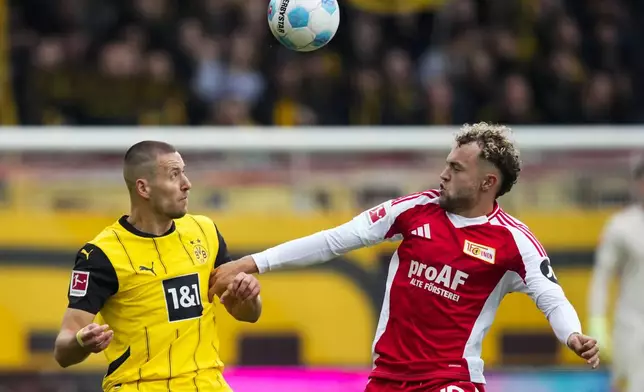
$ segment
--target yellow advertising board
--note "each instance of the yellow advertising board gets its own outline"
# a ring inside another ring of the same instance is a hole
[[[368,366],[384,283],[385,260],[389,258],[396,244],[389,244],[353,252],[346,257],[325,264],[318,268],[260,275],[265,305],[264,315],[258,324],[242,324],[223,314],[219,317],[223,359],[229,364],[240,363],[240,342],[245,337],[295,336],[299,343],[299,357],[302,363],[312,365]],[[10,223],[0,225],[0,320],[0,368],[46,368],[55,365],[49,351],[33,349],[34,336],[54,336],[58,329],[66,304],[66,295],[74,252],[86,241],[117,217],[81,214],[44,214],[30,215],[0,212],[0,221]],[[591,213],[571,212],[565,217],[558,213],[556,230],[551,225],[552,217],[539,214],[520,216],[523,221],[529,224],[551,254],[559,280],[582,319],[586,319],[586,299],[590,277],[591,254],[609,211]],[[212,215],[224,234],[232,254],[241,255],[342,223],[352,215],[278,216]],[[488,367],[506,363],[503,339],[507,334],[533,332],[554,337],[545,318],[526,295],[512,293],[504,301],[483,346],[483,356]],[[562,253],[581,253],[587,260],[586,265],[561,265],[555,255]],[[561,347],[556,356],[557,363],[580,364],[577,359]],[[76,369],[102,370],[106,363],[97,356]]]

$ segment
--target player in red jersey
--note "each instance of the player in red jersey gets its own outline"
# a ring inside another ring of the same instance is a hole
[[[512,292],[527,293],[548,319],[557,338],[594,368],[599,365],[599,351],[596,340],[582,334],[579,318],[559,285],[545,250],[525,225],[502,210],[495,200],[512,189],[521,170],[518,151],[506,135],[507,128],[481,123],[465,127],[457,136],[440,177],[440,189],[427,191],[388,201],[361,214],[343,225],[286,243],[222,266],[212,273],[210,295],[226,295],[225,289],[242,298],[247,288],[230,283],[238,272],[263,273],[285,267],[303,266],[328,260],[355,249],[389,240],[402,240],[389,265],[385,295],[373,345],[373,366],[366,392],[483,392],[485,382],[481,352],[482,341],[505,294]]]

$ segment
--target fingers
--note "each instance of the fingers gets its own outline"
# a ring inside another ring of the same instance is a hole
[[[259,282],[254,276],[243,273],[240,273],[235,279],[232,284],[235,296],[241,301],[252,299],[258,295],[260,290]]]
[[[597,345],[597,340],[592,338],[586,338],[589,339],[585,341],[583,345],[583,348],[587,350]]]
[[[224,303],[231,300],[233,298],[238,301],[242,302],[247,300],[251,300],[258,296],[260,292],[260,288],[259,281],[254,276],[243,273],[239,273],[235,278],[227,287],[224,293],[220,297],[220,302]]]
[[[584,345],[584,349],[581,354],[581,357],[585,359],[591,358],[593,356],[599,352],[599,347],[597,346],[592,346],[588,348],[586,348],[586,345]]]
[[[577,344],[573,341],[571,346],[575,351],[581,358],[586,359],[586,362],[594,369],[598,368],[600,363],[600,359],[599,354],[600,350],[596,339],[586,336],[580,336],[579,339],[575,339]]]
[[[231,294],[230,290],[227,290],[221,295],[220,300],[221,303],[226,303],[224,302],[228,300],[227,299],[231,296]]]
[[[253,285],[249,295],[248,296],[249,299],[253,299],[259,296],[261,290],[259,282],[256,278]]]
[[[102,325],[98,325],[93,323],[89,325],[82,329],[80,336],[83,342],[83,346],[94,352],[102,351],[105,348],[99,348],[105,346],[106,348],[113,336],[113,331],[108,328],[110,327],[106,324]]]
[[[241,272],[234,275],[235,269],[230,265],[233,263],[228,263],[214,269],[210,272],[209,281],[208,299],[212,303],[215,296],[219,296],[222,303],[227,299],[229,301],[233,297],[237,300],[243,301],[257,296],[260,290],[258,281],[254,276]]]
[[[581,341],[580,336],[576,335],[571,337],[568,343],[568,345],[573,351],[579,355],[583,349],[583,345]]]
[[[599,354],[597,353],[591,358],[587,361],[588,365],[589,363],[593,369],[597,369],[599,367],[600,363],[600,361]]]
[[[584,354],[593,350],[599,350],[596,339],[591,338],[587,336],[578,336],[578,339],[574,339],[572,348],[574,349],[577,354],[583,357]]]
[[[251,289],[252,291],[252,285],[254,284],[254,280],[252,276],[250,275],[246,275],[246,276],[242,278],[237,288],[237,295],[241,300],[245,300],[250,294]]]
[[[258,280],[252,276],[249,276],[248,283],[246,287],[242,293],[240,295],[241,299],[244,300],[248,300],[253,299],[259,295],[260,290],[260,286]]]
[[[104,350],[108,347],[111,342],[113,338],[113,331],[109,331],[109,333],[105,336],[107,336],[103,342],[97,345],[97,352],[103,351]]]
[[[245,283],[244,285],[245,280],[248,275],[244,273],[239,273],[234,278],[232,283],[234,292],[236,293],[240,293],[242,289],[242,287],[245,287]]]
[[[81,330],[81,334],[80,336],[82,340],[87,345],[91,340],[100,335],[109,328],[107,325],[100,326],[97,324],[93,323],[88,325]]]
[[[113,331],[110,330],[105,332],[100,336],[97,339],[93,346],[93,352],[99,352],[104,350],[109,345],[113,338]]]

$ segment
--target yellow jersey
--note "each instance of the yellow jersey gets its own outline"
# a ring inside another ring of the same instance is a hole
[[[159,237],[141,232],[131,225],[124,216],[103,231],[79,250],[72,274],[68,295],[70,308],[80,309],[98,315],[98,322],[108,324],[114,332],[113,340],[104,352],[109,364],[103,383],[104,391],[195,392],[231,391],[222,376],[223,364],[219,356],[219,342],[216,329],[215,304],[208,301],[208,282],[211,269],[231,260],[224,240],[212,220],[204,216],[188,215],[174,221],[169,231]]]

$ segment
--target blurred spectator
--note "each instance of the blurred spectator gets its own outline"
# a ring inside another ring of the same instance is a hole
[[[289,52],[272,37],[265,23],[266,3],[237,0],[194,0],[183,2],[164,0],[13,0],[10,25],[14,95],[22,124],[111,124],[320,125],[379,125],[454,124],[484,120],[518,124],[639,122],[644,104],[642,58],[635,44],[644,40],[643,5],[625,0],[524,0],[451,0],[351,0],[342,5],[341,27],[333,41],[322,51],[304,54]]]
[[[409,125],[416,124],[421,122],[419,104],[421,103],[419,85],[417,76],[411,60],[408,53],[398,48],[390,50],[386,53],[383,66],[384,86],[385,99],[383,109],[383,125]]]

